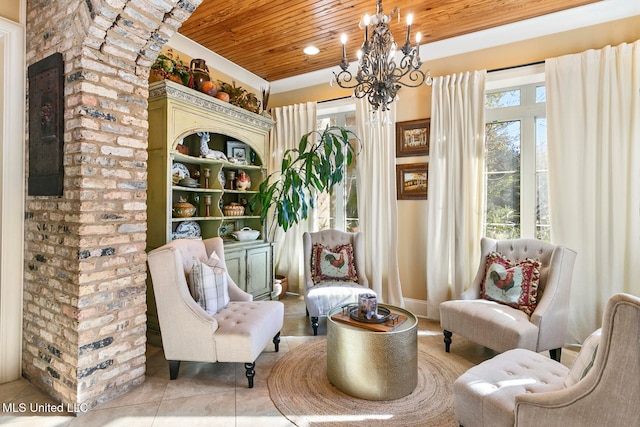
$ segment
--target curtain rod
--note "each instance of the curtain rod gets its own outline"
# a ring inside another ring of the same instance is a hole
[[[533,62],[529,63],[512,66],[494,69],[489,70],[487,71],[488,73],[501,71],[519,68],[535,65],[543,64],[546,62],[543,60],[541,61]]]
[[[352,97],[351,96],[350,94],[349,96],[347,96],[336,98],[319,101],[317,101],[318,104],[323,103],[335,101],[347,99]]]

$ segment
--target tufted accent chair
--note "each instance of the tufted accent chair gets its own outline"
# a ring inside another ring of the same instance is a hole
[[[275,352],[279,350],[280,333],[284,317],[284,304],[276,301],[252,301],[253,297],[239,288],[227,273],[227,279],[230,302],[226,307],[214,315],[209,314],[195,302],[188,290],[187,279],[194,256],[205,262],[215,250],[225,269],[223,240],[219,237],[204,240],[178,239],[148,253],[148,260],[157,309],[165,358],[169,361],[170,379],[176,379],[181,361],[214,362],[244,362],[249,388],[253,387],[255,361],[271,340],[275,345]]]
[[[577,377],[576,382],[565,383],[570,370],[563,365],[536,352],[520,349],[509,350],[470,369],[457,379],[453,385],[454,399],[454,410],[457,422],[463,427],[491,427],[510,426],[525,427],[548,426],[576,427],[587,426],[640,426],[640,412],[637,399],[640,392],[640,298],[626,294],[615,294],[609,300],[605,308],[601,332],[594,357],[592,347],[584,346],[575,362],[584,356],[593,366],[585,373],[581,366],[582,375]]]
[[[303,238],[304,273],[305,277],[305,300],[307,313],[310,318],[314,334],[317,335],[319,317],[325,317],[332,307],[352,303],[357,303],[359,294],[368,294],[377,295],[370,287],[364,269],[364,253],[363,236],[361,232],[351,233],[331,229],[312,233],[304,232]],[[316,242],[328,247],[333,248],[343,244],[352,243],[354,250],[354,260],[358,282],[330,282],[314,283],[311,266],[312,248]]]
[[[570,249],[534,239],[495,240],[488,238],[481,238],[481,259],[476,277],[469,289],[463,293],[460,300],[447,301],[440,304],[440,320],[444,335],[445,349],[449,353],[453,333],[457,333],[475,342],[498,352],[503,352],[510,349],[522,348],[538,352],[549,350],[552,358],[559,361],[561,356],[561,349],[564,344],[568,320],[570,288],[576,253]],[[514,261],[521,261],[527,258],[538,258],[541,263],[538,293],[538,304],[534,312],[529,316],[519,309],[480,298],[480,287],[485,275],[486,257],[493,251],[497,251]]]

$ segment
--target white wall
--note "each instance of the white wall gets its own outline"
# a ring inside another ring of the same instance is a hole
[[[0,17],[0,104],[2,108],[0,118],[0,262],[0,384],[20,378],[21,373],[22,328],[23,252],[24,241],[23,228],[24,205],[25,101],[25,32],[23,26]]]

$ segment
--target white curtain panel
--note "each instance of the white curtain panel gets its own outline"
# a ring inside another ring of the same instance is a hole
[[[600,327],[604,305],[612,294],[622,291],[640,296],[640,42],[630,43],[546,60],[547,111],[550,208],[552,239],[553,243],[565,245],[577,251],[572,285],[568,336],[567,341],[571,343],[581,342],[594,330]]]
[[[275,125],[270,135],[270,155],[268,165],[269,173],[281,170],[282,159],[286,150],[297,147],[303,135],[316,130],[317,110],[315,101],[295,105],[273,108],[271,112]],[[274,262],[276,273],[286,275],[288,282],[288,290],[294,292],[303,292],[301,285],[304,281],[302,234],[306,231],[310,231],[310,220],[303,221],[291,227],[285,232],[279,227],[275,228],[276,220],[270,219],[269,229],[275,245]]]
[[[484,198],[484,141],[485,131],[484,98],[486,71],[476,71],[434,78],[432,90],[431,123],[428,190],[426,275],[427,279],[427,316],[432,319],[439,319],[439,304],[450,298],[459,298],[464,289],[470,285],[478,267],[482,229]]]
[[[397,256],[398,241],[395,163],[395,103],[388,113],[390,123],[384,124],[381,116],[376,124],[370,123],[372,109],[366,99],[361,99],[356,103],[357,125],[357,134],[362,145],[357,161],[358,210],[360,229],[364,234],[366,272],[371,288],[375,291],[382,302],[404,307]]]

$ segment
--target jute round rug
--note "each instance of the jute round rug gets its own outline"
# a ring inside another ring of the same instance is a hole
[[[326,339],[321,338],[316,342],[295,347],[275,364],[268,379],[268,386],[271,399],[280,412],[293,423],[299,427],[314,426],[399,426],[403,427],[414,426],[457,426],[454,416],[452,386],[456,378],[473,365],[472,363],[454,354],[446,354],[439,338],[436,343],[436,337],[419,337],[418,342],[418,385],[410,395],[393,401],[369,401],[353,397],[338,390],[330,384],[326,372]]]

